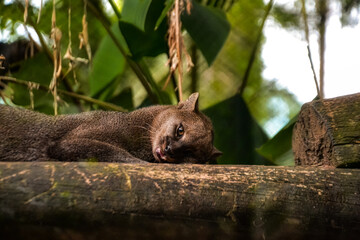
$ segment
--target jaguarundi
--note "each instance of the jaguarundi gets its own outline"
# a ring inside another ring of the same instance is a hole
[[[150,162],[173,163],[204,163],[215,160],[222,154],[213,146],[213,128],[210,119],[198,110],[198,93],[194,93],[184,102],[180,102],[177,106],[167,105],[160,105],[147,107],[128,113],[105,111],[95,111],[68,115],[50,116],[32,111],[0,104],[0,161],[86,161],[91,160],[109,162],[144,163]]]

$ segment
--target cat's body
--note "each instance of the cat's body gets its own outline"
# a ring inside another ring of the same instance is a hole
[[[0,105],[0,161],[85,161],[89,160],[119,162],[139,163],[144,162],[170,162],[179,163],[183,162],[202,163],[215,159],[221,153],[214,148],[212,126],[210,120],[197,109],[198,94],[193,94],[187,101],[176,106],[165,105],[144,108],[128,113],[97,111],[71,115],[49,116],[31,111]]]

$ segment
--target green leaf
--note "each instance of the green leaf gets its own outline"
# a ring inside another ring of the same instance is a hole
[[[155,28],[156,29],[158,28],[161,23],[167,15],[168,11],[170,10],[174,3],[174,0],[166,0],[165,5],[165,7],[162,12],[156,23]]]
[[[122,21],[125,22],[129,23],[135,26],[142,31],[145,31],[145,23],[149,8],[152,1],[153,0],[125,0],[124,3],[122,13]]]
[[[238,94],[202,111],[210,117],[214,126],[215,139],[214,144],[224,154],[216,161],[221,164],[253,164],[251,165],[259,164],[272,164],[258,154],[255,149],[263,144],[268,140],[266,135],[259,125],[251,115],[247,106],[242,97]]]
[[[122,33],[125,39],[131,53],[133,59],[138,60],[145,56],[154,57],[162,53],[167,52],[167,44],[165,38],[167,31],[167,24],[164,20],[155,31],[155,25],[157,20],[158,20],[164,6],[163,0],[153,0],[149,8],[145,24],[145,31],[142,30],[130,23],[123,21],[124,20],[119,21],[119,26]]]
[[[53,67],[46,55],[42,52],[35,54],[34,57],[22,62],[20,69],[12,75],[18,79],[39,83],[43,85],[48,86],[52,78],[53,71]],[[53,105],[53,97],[50,92],[46,92],[39,90],[33,89],[32,91],[34,95],[34,107],[37,111],[49,114],[54,114]],[[14,92],[12,100],[14,104],[27,107],[30,107],[30,92],[28,88],[17,84],[13,83],[9,85]]]
[[[189,15],[185,12],[182,16],[182,21],[183,25],[193,39],[207,61],[208,65],[211,65],[220,51],[226,40],[229,34],[230,30],[230,25],[226,17],[226,15],[222,10],[211,7],[201,5],[194,1],[193,2],[193,6],[191,10],[191,14]]]
[[[289,166],[294,166],[294,160],[292,152],[292,145],[291,147],[292,140],[292,136],[293,128],[297,120],[298,116],[297,115],[291,119],[286,126],[281,129],[274,137],[257,149],[257,152],[272,162],[276,165]]]
[[[168,93],[164,91],[160,91],[159,93],[161,98],[163,99],[163,102],[170,104],[171,104],[171,99]],[[140,109],[139,108],[147,107],[153,105],[153,103],[149,97],[146,97],[141,104],[136,108]]]
[[[117,95],[110,99],[108,102],[121,106],[130,111],[134,110],[133,97],[132,89],[129,87],[127,87]]]
[[[119,49],[118,49],[109,35],[106,35],[102,40],[96,53],[94,57],[90,74],[89,78],[90,92],[91,96],[97,95],[101,91],[113,81],[116,76],[123,72],[125,65],[125,59]],[[126,46],[125,40],[123,38],[117,24],[114,24],[111,29],[122,46]]]
[[[140,59],[145,56],[154,57],[162,53],[166,53],[167,46],[164,37],[166,33],[166,24],[163,23],[156,31],[150,31],[145,33],[140,30],[132,25],[121,21],[120,20],[119,24],[121,31],[123,34],[128,46],[131,53],[132,58],[136,61]]]
[[[10,25],[12,31],[16,27],[15,24],[17,22],[22,22],[24,14],[23,13],[19,7],[19,3],[17,2],[5,4],[4,1],[0,1],[1,16],[0,17],[0,29],[4,29]],[[30,5],[29,9],[29,13],[30,12],[34,9]]]
[[[301,13],[300,9],[293,8],[289,9],[286,8],[282,5],[275,5],[272,11],[272,15],[277,22],[280,23],[283,28],[291,30],[295,29],[297,30],[301,30],[302,26],[301,21]]]

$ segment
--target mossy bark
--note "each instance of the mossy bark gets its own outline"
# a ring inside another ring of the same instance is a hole
[[[304,104],[302,108],[297,122],[294,127],[292,147],[294,152],[295,162],[298,165],[327,166],[338,167],[360,167],[360,94],[355,94],[336,98],[323,100],[319,100]]]
[[[76,233],[88,237],[100,232],[115,234],[122,237],[141,236],[151,238],[165,237],[182,239],[189,236],[205,239],[213,237],[225,237],[229,239],[241,237],[258,239],[262,237],[271,238],[290,236],[295,239],[311,236],[339,236],[339,234],[358,234],[360,227],[360,170],[352,170],[308,167],[227,166],[204,165],[132,164],[104,163],[18,162],[0,162],[0,234],[10,235],[24,233],[29,227],[34,232],[52,229],[56,233],[65,228],[66,234]]]

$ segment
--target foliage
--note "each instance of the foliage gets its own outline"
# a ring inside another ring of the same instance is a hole
[[[165,19],[164,19],[155,30],[155,25],[161,14],[163,5],[163,1],[159,0],[147,1],[133,0],[135,1],[125,1],[125,3],[122,12],[122,17],[119,22],[119,26],[128,46],[133,59],[138,60],[146,56],[155,57],[160,54],[167,52],[165,37],[167,30],[167,25]],[[138,14],[139,11],[143,11],[143,13]],[[130,16],[132,17],[125,17]]]
[[[273,138],[262,145],[257,150],[257,152],[276,165],[288,166],[294,165],[292,149],[291,148],[291,143],[293,128],[299,115],[297,115],[291,119],[286,126],[281,129]]]
[[[211,7],[203,6],[195,2],[194,3],[190,14],[185,13],[182,18],[183,23],[184,27],[194,41],[196,45],[202,53],[206,60],[209,66],[211,65],[215,59],[223,45],[227,37],[230,30],[230,25],[227,19],[225,14],[222,10]]]
[[[342,12],[341,21],[343,25],[354,25],[358,23],[358,19],[353,16],[352,13],[353,10],[357,10],[359,13],[360,7],[360,1],[358,0],[340,0],[341,4],[341,8]]]
[[[99,94],[105,88],[120,74],[124,71],[125,63],[125,59],[108,34],[101,41],[94,57],[92,64],[90,68],[89,79],[90,95],[95,96]],[[117,24],[114,24],[111,29],[114,33],[118,41],[122,42],[122,44],[125,44],[124,40],[118,27]],[[101,81],[98,80],[101,79]]]
[[[239,94],[236,95],[217,104],[205,110],[205,112],[212,120],[214,125],[215,139],[214,144],[220,148],[223,152],[223,156],[218,161],[219,163],[226,164],[272,164],[257,153],[255,149],[265,143],[268,139],[268,138],[263,130],[251,115],[245,102]]]

